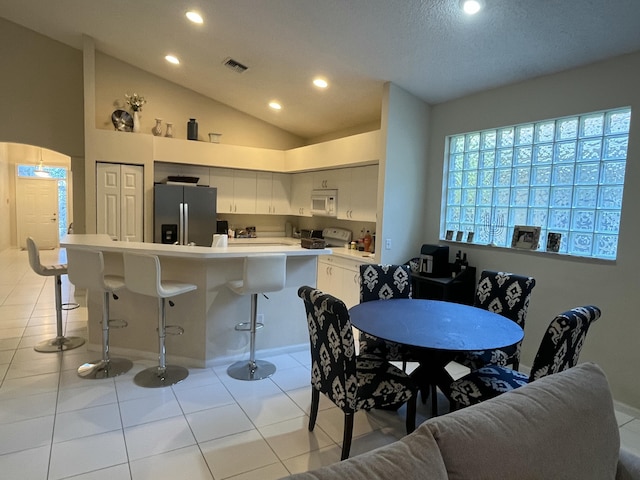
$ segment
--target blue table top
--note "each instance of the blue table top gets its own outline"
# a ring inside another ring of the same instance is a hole
[[[510,346],[522,340],[524,333],[523,329],[513,321],[502,316],[485,310],[462,304],[434,300],[412,299],[392,299],[366,302],[357,305],[349,309],[352,325],[362,331],[383,339],[411,346],[448,351],[464,351],[487,350]]]

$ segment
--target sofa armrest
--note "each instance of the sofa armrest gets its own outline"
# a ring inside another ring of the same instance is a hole
[[[640,480],[640,456],[639,456],[623,447],[620,450],[619,458],[616,476],[616,480]]]

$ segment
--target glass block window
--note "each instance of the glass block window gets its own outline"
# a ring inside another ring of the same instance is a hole
[[[617,109],[457,135],[447,137],[443,192],[444,216],[439,237],[445,240],[447,231],[473,232],[473,243],[510,247],[514,225],[541,226],[539,250],[546,250],[548,233],[561,233],[559,252],[571,255],[607,259],[616,259],[631,114],[631,108]]]

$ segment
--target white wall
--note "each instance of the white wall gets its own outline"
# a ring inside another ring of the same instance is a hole
[[[438,241],[445,136],[465,132],[624,106],[632,106],[632,116],[621,227],[617,262],[609,262],[579,259],[549,254],[523,252],[479,246],[470,248],[465,244],[451,244],[451,251],[461,248],[468,253],[470,264],[482,269],[493,269],[531,275],[537,279],[526,324],[522,363],[530,366],[546,326],[556,314],[582,304],[594,304],[602,308],[603,316],[589,333],[580,361],[597,361],[604,369],[611,381],[615,399],[640,409],[640,384],[637,380],[640,363],[640,321],[636,312],[635,297],[640,291],[640,258],[638,246],[640,224],[637,220],[637,212],[640,207],[640,90],[637,85],[640,74],[640,52],[578,69],[480,93],[432,107],[428,174],[426,180],[428,191],[424,212],[425,238],[432,242]]]
[[[393,84],[387,83],[384,88],[381,127],[382,138],[378,185],[378,212],[382,212],[382,218],[378,218],[378,226],[376,251],[382,263],[403,263],[415,255],[423,241],[424,206],[426,202],[425,179],[427,175],[428,136],[430,108],[426,103]],[[386,249],[387,238],[391,243],[391,250]]]
[[[11,230],[7,227],[10,223],[12,208],[12,204],[15,194],[10,191],[10,185],[11,171],[8,153],[8,145],[0,142],[0,224],[4,227],[0,229],[0,252],[10,246],[10,238]]]

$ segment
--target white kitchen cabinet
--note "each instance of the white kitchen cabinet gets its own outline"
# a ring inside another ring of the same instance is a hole
[[[311,198],[311,192],[313,188],[313,173],[309,172],[305,172],[291,175],[291,203],[290,210],[291,214],[301,216],[311,216],[310,208]]]
[[[369,166],[340,169],[338,192],[338,218],[348,220],[368,221],[375,222],[377,209],[377,193],[378,165],[369,165]]]
[[[340,177],[339,172],[344,169],[330,169],[328,170],[324,170],[313,172],[313,189],[336,189],[339,187]]]
[[[217,188],[217,209],[219,214],[230,213],[256,214],[256,206],[257,179],[255,171],[239,170],[215,167],[210,169],[210,186]]]
[[[291,181],[290,175],[286,174],[267,172],[257,172],[256,179],[256,214],[269,214],[288,215],[290,211]]]
[[[359,267],[363,262],[341,258],[332,255],[319,257],[318,262],[317,288],[325,293],[331,294],[343,301],[348,309],[359,303],[360,293],[360,280]]]

